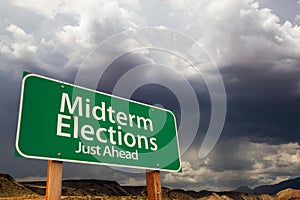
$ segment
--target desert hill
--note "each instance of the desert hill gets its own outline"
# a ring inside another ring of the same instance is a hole
[[[120,199],[125,200],[131,200],[135,199],[146,200],[146,186],[122,186],[115,181],[99,180],[92,179],[90,180],[64,180],[62,191],[63,199],[99,199],[116,200]],[[277,200],[300,199],[300,190],[288,188],[280,191],[274,195],[266,194],[257,194],[245,192],[230,191],[224,192],[198,191],[200,192],[192,191],[188,191],[180,189],[172,189],[164,187],[162,189],[164,200],[169,200],[173,199],[182,200],[195,200],[193,199],[202,200]],[[43,199],[45,194],[46,182],[41,181],[33,182],[21,182],[19,183],[13,179],[10,175],[4,174],[0,174],[0,199]],[[300,180],[300,179],[294,179],[287,182],[294,183],[296,187]],[[278,188],[278,185],[286,185],[287,181],[274,185],[274,190]],[[244,187],[245,190],[249,190],[254,191],[249,188]],[[272,188],[270,185],[268,188]]]
[[[279,199],[296,199],[294,200],[298,199],[299,200],[300,198],[300,190],[297,190],[288,188],[288,189],[283,190],[277,193],[276,196]]]
[[[35,193],[21,184],[15,181],[10,175],[6,174],[0,174],[0,197],[17,196],[30,195],[34,195]]]
[[[268,194],[249,194],[245,193],[229,192],[219,192],[213,193],[210,195],[199,199],[202,200],[300,200],[300,190],[297,190],[288,188],[279,192],[275,195],[272,196]]]

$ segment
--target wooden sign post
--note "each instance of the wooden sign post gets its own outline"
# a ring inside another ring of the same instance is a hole
[[[63,162],[60,161],[48,160],[47,180],[46,187],[46,200],[59,200],[61,199],[62,181],[62,176]]]
[[[147,190],[147,194],[148,200],[162,200],[162,193],[161,186],[160,175],[160,171],[146,171],[146,178]]]

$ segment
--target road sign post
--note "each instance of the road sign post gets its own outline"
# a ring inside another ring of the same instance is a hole
[[[48,160],[47,185],[46,200],[59,199],[61,194],[62,161],[92,164],[131,167],[152,170],[146,173],[148,199],[161,200],[160,171],[180,171],[181,167],[176,122],[175,117],[171,111],[104,93],[33,74],[25,73],[22,82],[22,87],[16,143],[16,155],[27,158]]]
[[[48,163],[47,175],[46,192],[46,200],[57,200],[61,199],[62,181],[62,176],[63,162],[59,161],[55,161],[49,160]]]
[[[146,171],[146,176],[147,192],[147,196],[148,200],[161,200],[162,198],[161,182],[160,179],[160,172],[158,171]]]

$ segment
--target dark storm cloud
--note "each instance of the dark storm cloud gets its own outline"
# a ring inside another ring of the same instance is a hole
[[[299,138],[297,135],[300,129],[297,117],[300,111],[300,106],[299,81],[300,73],[299,66],[295,66],[292,70],[283,70],[274,69],[269,65],[262,67],[243,66],[239,67],[233,66],[227,66],[222,71],[225,82],[228,100],[227,121],[224,131],[224,135],[229,137],[242,136],[248,136],[255,140],[266,138],[270,139],[270,142],[285,142],[289,141],[300,142]]]
[[[154,58],[143,55],[132,53],[134,54],[127,54],[115,60],[105,71],[99,81],[97,89],[100,91],[106,92],[111,94],[115,86],[121,77],[130,70],[136,67],[146,64],[152,63]],[[155,80],[154,83],[150,83],[145,85],[141,85],[132,95],[131,99],[153,105],[160,104],[167,109],[172,110],[178,117],[179,120],[180,112],[180,106],[175,94],[171,90],[164,86],[159,84],[155,84]],[[200,110],[203,111],[203,121],[207,121],[207,116],[205,117],[204,113],[207,112],[205,109],[209,111],[210,104],[209,95],[206,87],[204,84],[203,80],[193,79],[189,79],[190,83],[194,90],[197,95],[200,106]],[[176,77],[168,77],[166,76],[163,78],[168,79],[172,82],[176,83]],[[138,76],[135,78],[141,78],[150,72],[145,71]],[[157,62],[159,63],[159,59]],[[161,66],[157,66],[158,68]]]
[[[4,72],[0,73],[0,89],[1,93],[0,104],[0,124],[1,128],[0,133],[1,140],[0,141],[0,154],[2,159],[0,159],[1,171],[5,173],[9,173],[17,177],[23,177],[29,174],[38,174],[45,177],[45,163],[40,161],[33,161],[28,159],[18,158],[14,157],[15,136],[17,125],[19,101],[21,86],[19,79],[21,74],[16,70],[17,73],[11,76]],[[22,170],[19,170],[21,166]]]
[[[137,66],[145,64],[151,63],[151,60],[144,56],[142,56],[138,54],[127,54],[122,56],[117,59],[107,67],[100,80],[99,81],[98,86],[97,88],[101,91],[105,92],[112,93],[113,90],[118,80],[127,72]]]
[[[241,171],[239,172],[243,173],[242,171],[248,170],[252,170],[255,163],[254,159],[253,158],[249,158],[251,153],[252,152],[248,152],[248,149],[241,146],[236,142],[229,140],[227,140],[225,144],[225,142],[220,142],[213,152],[212,150],[210,156],[211,160],[210,158],[205,164],[205,166],[216,172],[220,172],[228,170]],[[245,157],[247,157],[250,159],[245,159]]]
[[[152,105],[158,105],[170,110],[175,114],[177,121],[177,127],[179,127],[183,124],[181,120],[182,113],[181,112],[182,106],[177,98],[176,94],[172,88],[169,88],[165,85],[161,85],[157,83],[162,79],[166,83],[170,85],[177,85],[177,92],[181,92],[188,103],[190,97],[184,91],[179,89],[182,88],[178,82],[177,74],[171,73],[169,74],[164,74],[162,77],[161,74],[155,74],[153,81],[146,84],[138,85],[139,86],[129,98],[134,100]],[[159,64],[161,57],[149,56],[149,54],[129,53],[122,56],[117,59],[107,67],[100,80],[97,89],[111,94],[119,80],[129,71],[149,63],[152,64],[154,62]],[[192,133],[187,131],[183,132],[179,131],[180,146],[182,150],[189,143],[201,144],[207,130],[209,124],[211,108],[209,94],[204,82],[199,75],[197,78],[193,77],[186,77],[194,91],[200,108],[201,116],[200,122],[199,122],[191,118],[189,123],[195,123],[199,124],[197,138],[193,140],[190,136]],[[142,80],[146,77],[156,72],[150,69],[146,69],[132,77],[138,80]],[[197,112],[196,108],[189,104],[188,107],[188,115],[193,116],[192,112]],[[158,65],[153,68],[158,69],[162,66]],[[115,93],[113,94],[118,96],[121,94]],[[130,83],[123,82],[125,85]],[[130,82],[133,80],[127,80]]]

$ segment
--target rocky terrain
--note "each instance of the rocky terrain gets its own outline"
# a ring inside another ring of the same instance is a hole
[[[300,190],[299,190],[300,179],[296,178],[274,185],[262,186],[252,189],[245,186],[237,189],[236,191],[218,192],[206,191],[187,191],[179,189],[162,188],[164,200],[169,200],[173,199],[182,200],[247,200],[287,200],[289,199],[293,200],[300,199]],[[113,200],[146,200],[146,186],[120,186],[116,181],[96,180],[63,180],[62,196],[63,195],[62,199],[68,199],[72,200],[79,199],[90,199]],[[0,199],[3,200],[5,199],[10,200],[32,199],[39,200],[44,199],[46,182],[17,182],[10,176],[6,174],[0,174]]]
[[[20,196],[28,195],[32,195],[36,194],[34,192],[23,185],[17,182],[10,176],[6,174],[0,174],[0,199],[1,197]]]

